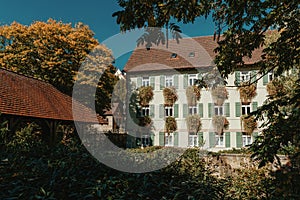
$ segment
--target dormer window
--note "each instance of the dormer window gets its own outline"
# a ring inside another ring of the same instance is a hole
[[[195,57],[195,52],[190,52],[189,55],[190,59],[191,58]]]
[[[177,54],[176,53],[172,53],[170,57],[171,58],[177,58]]]

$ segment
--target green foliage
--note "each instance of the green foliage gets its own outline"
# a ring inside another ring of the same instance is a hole
[[[177,123],[175,118],[170,116],[168,117],[166,117],[165,122],[165,130],[167,133],[171,133],[176,131],[177,129]]]
[[[229,123],[227,119],[225,118],[227,117],[216,115],[214,115],[212,120],[213,126],[215,130],[215,132],[219,133],[220,134],[222,133],[224,129],[228,129],[229,127]]]
[[[7,121],[3,121],[1,118],[1,112],[0,115],[0,147],[1,147],[7,143],[8,141],[8,132],[7,125]]]
[[[227,98],[228,100],[228,95],[229,95],[227,90],[225,86],[221,85],[219,85],[214,88],[213,87],[211,92],[213,99],[216,104],[221,106],[221,104],[222,106],[224,102]]]
[[[41,132],[37,124],[33,123],[30,123],[25,127],[20,130],[16,131],[15,135],[13,136],[11,141],[8,142],[8,148],[14,151],[21,151],[28,152],[32,151],[35,148],[42,146],[42,143]]]
[[[165,105],[169,106],[173,106],[174,103],[178,100],[178,96],[176,90],[176,88],[174,87],[167,87],[163,89],[163,93],[165,104]]]
[[[149,105],[149,103],[153,98],[154,94],[153,92],[153,88],[150,86],[143,86],[138,89],[138,94],[140,105],[143,106]]]
[[[256,88],[256,84],[250,84],[246,82],[242,82],[238,88],[237,88],[240,94],[241,101],[244,102],[251,102],[252,99],[257,95]]]
[[[241,120],[243,121],[243,129],[247,134],[251,135],[253,132],[257,127],[257,123],[254,116],[250,116],[245,115],[241,116]]]
[[[200,99],[201,95],[201,88],[197,87],[199,86],[194,85],[192,86],[187,87],[186,92],[187,102],[188,100],[188,105],[193,106],[195,106]]]
[[[196,114],[194,115],[189,115],[186,119],[186,121],[189,133],[193,132],[194,133],[198,133],[201,129],[202,125],[200,116]]]

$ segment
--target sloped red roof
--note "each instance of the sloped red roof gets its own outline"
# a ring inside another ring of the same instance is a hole
[[[75,100],[73,107],[75,112],[80,113],[80,119],[76,119],[74,120],[73,116],[72,103],[72,98],[62,93],[55,88],[50,84],[39,80],[21,75],[4,69],[0,69],[0,112],[4,114],[39,118],[61,120],[68,121],[76,121],[85,122],[98,123],[97,117],[93,114],[92,110],[79,103]]]
[[[178,44],[175,40],[170,40],[168,49],[165,45],[153,46],[148,50],[143,46],[137,47],[133,52],[127,63],[123,69],[127,72],[135,72],[148,71],[170,69],[198,68],[212,66],[214,60],[216,55],[215,51],[214,51],[218,44],[213,38],[213,36],[200,36],[202,37],[188,38],[180,39]],[[258,49],[253,52],[252,58],[244,58],[244,63],[249,64],[254,63],[261,60],[261,56],[262,50]],[[177,58],[171,58],[171,53],[177,53]],[[194,52],[194,56],[189,56],[190,52]]]

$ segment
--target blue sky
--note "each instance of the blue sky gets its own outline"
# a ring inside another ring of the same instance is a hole
[[[96,37],[100,43],[113,35],[120,33],[119,27],[116,23],[116,19],[112,17],[112,13],[121,9],[118,5],[116,0],[88,0],[84,1],[74,0],[5,0],[1,1],[0,14],[0,25],[9,24],[16,20],[18,23],[30,25],[33,21],[46,21],[50,18],[66,23],[70,23],[74,24],[78,22],[82,22],[90,27],[90,29],[94,31]],[[214,31],[214,25],[210,17],[206,20],[203,18],[198,19],[194,24],[189,24],[185,25],[179,24],[184,34],[192,37],[206,35],[212,35]],[[116,60],[115,64],[118,68],[122,69],[128,58],[128,54],[127,56],[123,56]]]

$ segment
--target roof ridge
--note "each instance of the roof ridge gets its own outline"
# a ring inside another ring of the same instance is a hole
[[[11,70],[0,66],[0,70],[3,70],[17,75],[22,76],[26,78],[28,78],[38,81],[48,84],[52,85],[48,82],[49,81],[43,80],[43,79],[28,75],[17,72]]]

